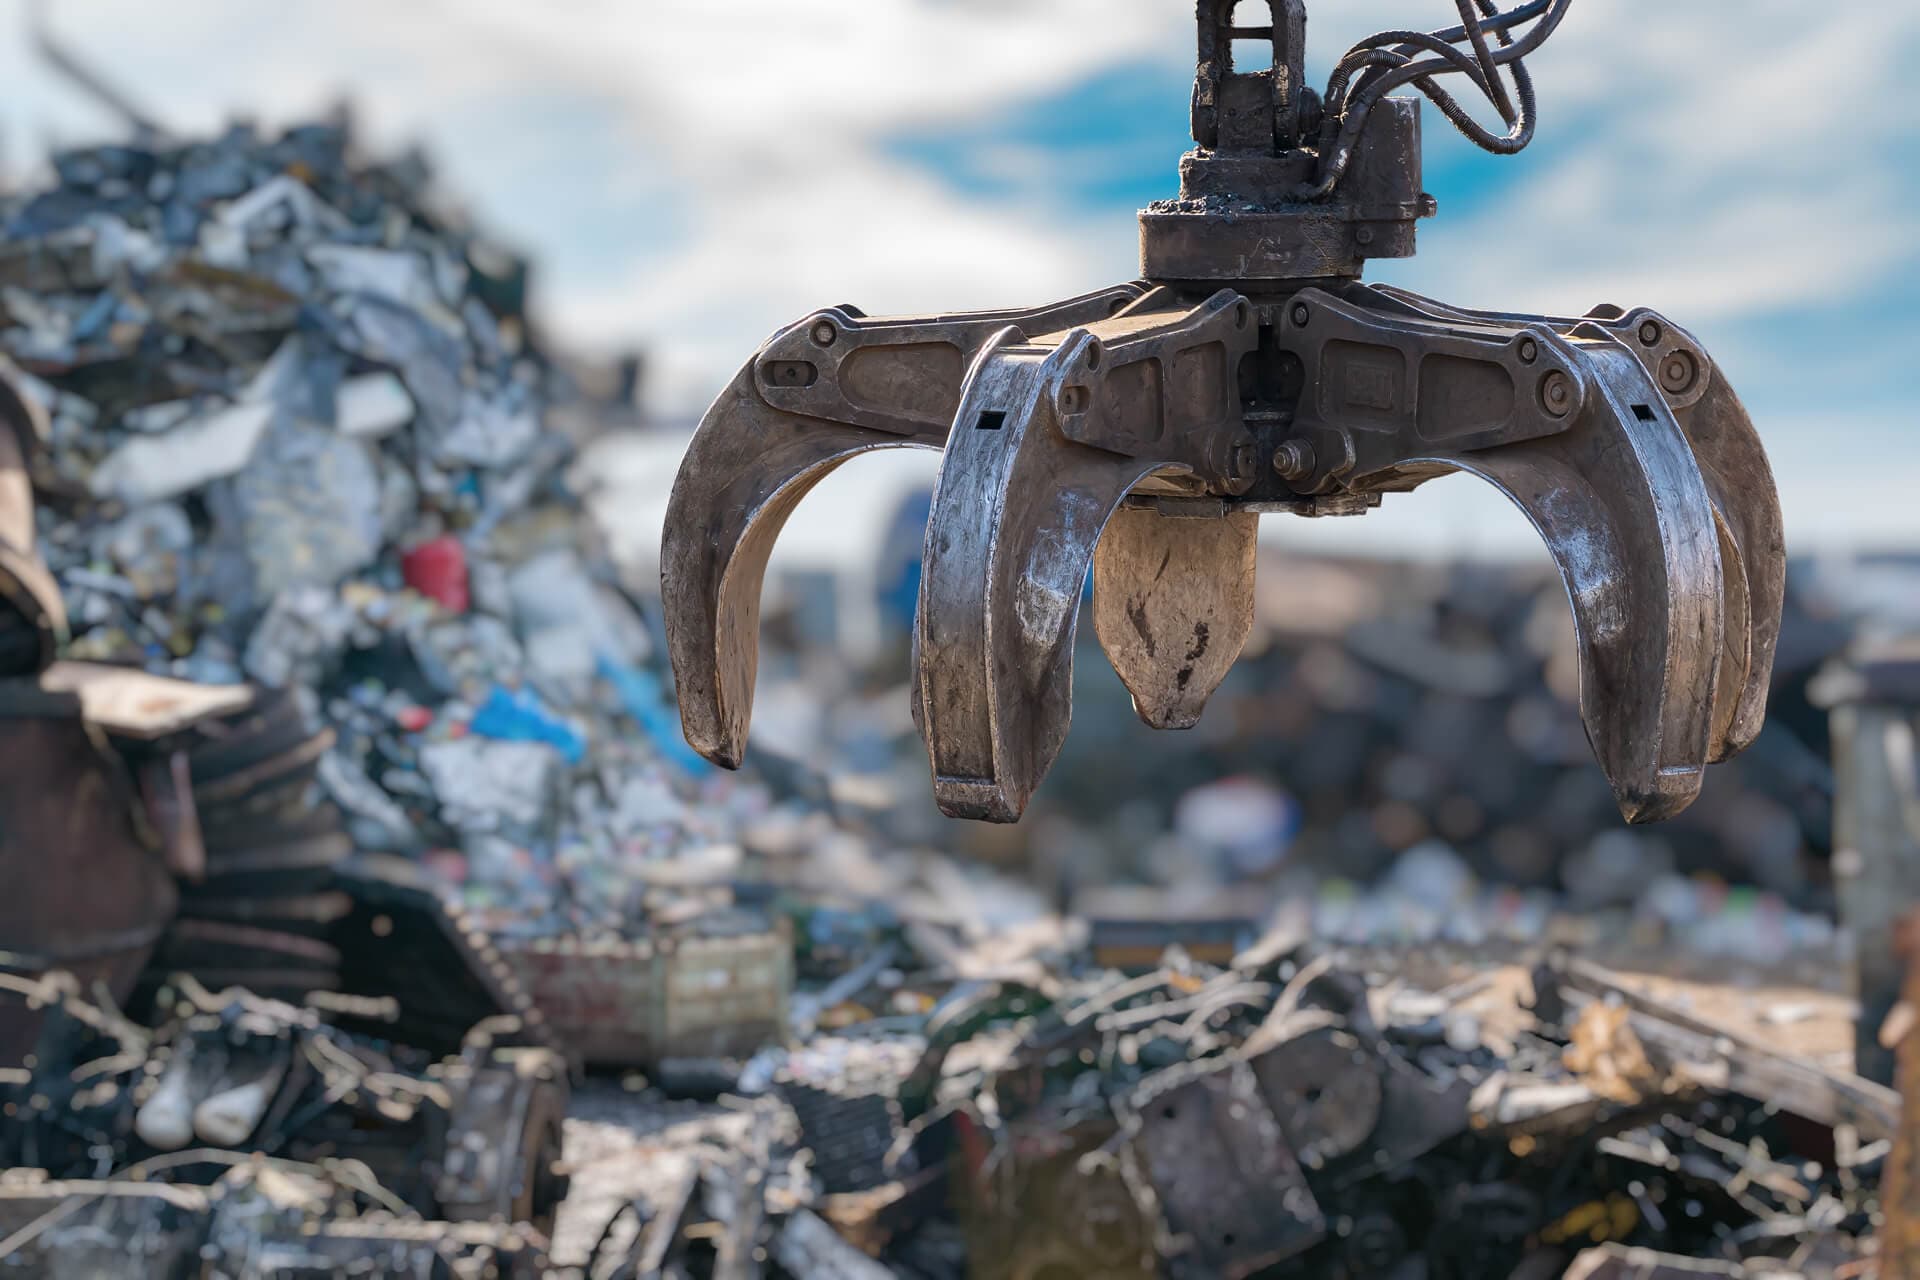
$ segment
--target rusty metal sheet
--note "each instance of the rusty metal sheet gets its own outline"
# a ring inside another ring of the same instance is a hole
[[[1175,1239],[1176,1273],[1200,1276],[1244,1277],[1305,1251],[1323,1238],[1327,1224],[1275,1117],[1264,1100],[1251,1070],[1244,1063],[1230,1062],[1200,1069],[1174,1068],[1144,1085],[1128,1103],[1134,1145]]]

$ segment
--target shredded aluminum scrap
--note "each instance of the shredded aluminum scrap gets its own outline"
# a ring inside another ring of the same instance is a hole
[[[1304,83],[1305,0],[1278,0],[1269,27],[1236,27],[1232,0],[1202,0],[1191,153],[1180,162],[1181,194],[1141,212],[1142,281],[1034,309],[880,319],[846,306],[819,311],[776,333],[713,403],[683,460],[666,521],[660,573],[686,739],[711,761],[737,767],[745,749],[756,667],[758,598],[770,548],[795,503],[843,461],[878,448],[944,449],[926,540],[916,622],[912,706],[929,752],[938,807],[951,816],[1016,821],[1055,758],[1069,723],[1072,645],[1083,581],[1092,569],[1094,628],[1143,721],[1161,729],[1193,726],[1250,632],[1255,531],[1259,514],[1352,515],[1449,472],[1479,476],[1526,512],[1560,566],[1579,630],[1582,718],[1623,817],[1639,823],[1675,815],[1698,795],[1705,767],[1751,744],[1761,725],[1785,585],[1780,506],[1760,440],[1723,372],[1685,330],[1646,308],[1597,307],[1582,318],[1471,311],[1359,279],[1366,259],[1410,257],[1417,221],[1436,212],[1421,186],[1419,101],[1386,95],[1411,85],[1481,147],[1507,155],[1532,139],[1536,98],[1523,61],[1557,29],[1572,0],[1537,0],[1509,11],[1461,0],[1462,26],[1430,35],[1391,31],[1355,46],[1319,94]],[[1503,135],[1479,126],[1438,80],[1464,74],[1502,116]],[[1271,43],[1271,70],[1236,71],[1235,42]]]

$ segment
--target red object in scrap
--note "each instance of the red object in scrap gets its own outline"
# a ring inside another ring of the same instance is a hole
[[[401,562],[404,581],[411,588],[455,613],[466,613],[470,602],[468,572],[463,544],[454,536],[444,535],[423,543],[404,553]]]

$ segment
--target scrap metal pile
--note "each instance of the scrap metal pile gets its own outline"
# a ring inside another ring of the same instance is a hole
[[[1309,893],[1323,901],[1323,927],[1347,941],[1499,934],[1536,938],[1553,911],[1624,911],[1687,935],[1689,948],[1741,949],[1759,958],[1827,938],[1814,913],[1831,913],[1832,783],[1823,721],[1798,690],[1851,632],[1823,611],[1815,574],[1790,578],[1781,672],[1768,722],[1750,750],[1716,770],[1713,784],[1688,811],[1658,826],[1623,828],[1604,780],[1593,768],[1578,717],[1574,645],[1558,580],[1534,566],[1311,560],[1285,552],[1259,599],[1254,647],[1216,697],[1208,718],[1176,750],[1160,749],[1105,686],[1083,693],[1076,715],[1086,732],[1071,739],[1024,824],[1027,855],[1067,899],[1120,880],[1197,900],[1231,894],[1242,905]],[[1452,867],[1439,895],[1386,901],[1377,892],[1407,859]],[[897,750],[904,760],[918,747],[902,735]]]
[[[765,808],[758,788],[711,779],[674,733],[646,629],[598,547],[565,474],[574,449],[565,427],[593,409],[532,341],[524,308],[526,269],[434,203],[423,162],[359,160],[344,126],[318,124],[265,138],[244,127],[207,142],[133,142],[57,154],[57,185],[0,203],[0,345],[50,419],[45,442],[30,455],[43,551],[74,633],[66,657],[144,667],[195,682],[293,688],[309,722],[306,766],[354,847],[422,857],[477,913],[498,907],[504,924],[530,933],[630,920],[641,891],[622,864],[726,842],[741,816]]]
[[[807,619],[764,649],[760,685],[781,719],[757,746],[833,761],[884,801],[887,828],[1023,871],[1077,911],[1118,885],[1251,921],[1282,899],[1315,898],[1324,934],[1351,942],[1499,936],[1538,941],[1558,913],[1622,913],[1697,950],[1732,951],[1759,959],[1832,942],[1833,785],[1824,714],[1807,704],[1806,683],[1863,626],[1881,626],[1920,591],[1912,566],[1797,563],[1790,572],[1770,717],[1752,747],[1715,770],[1713,783],[1687,811],[1659,825],[1624,828],[1580,726],[1576,646],[1559,579],[1547,565],[1361,559],[1263,547],[1249,646],[1191,733],[1163,736],[1141,726],[1087,634],[1078,639],[1076,726],[1020,825],[945,824],[927,806],[925,750],[905,712],[904,653],[890,651],[857,665],[833,648],[832,619]],[[1867,576],[1886,582],[1878,599],[1850,600]],[[1442,873],[1407,884],[1414,865]],[[906,530],[888,552],[909,555]]]
[[[580,1276],[884,1277],[1265,1276],[1542,1277],[1676,1275],[1848,1277],[1871,1258],[1878,1185],[1901,1114],[1892,1091],[1770,1047],[1580,961],[1557,956],[1524,977],[1479,973],[1430,991],[1358,957],[1276,935],[1219,966],[1172,952],[1146,973],[1096,965],[1077,926],[1057,921],[972,937],[919,919],[879,933],[867,962],[797,999],[791,1039],[745,1060],[663,1064],[653,1089],[592,1088],[597,1113],[643,1136],[614,1161],[612,1188],[569,1123],[567,1164],[556,1160],[567,1076],[547,1050],[496,1046],[482,1027],[446,1059],[342,1029],[352,1003],[319,997],[302,1007],[176,980],[150,1027],[81,997],[66,980],[6,981],[48,1012],[28,1067],[0,1074],[0,1265],[36,1275],[86,1275],[109,1232],[147,1259],[146,1275],[326,1274],[347,1262],[408,1275],[538,1274],[552,1264]],[[726,1095],[697,1115],[662,1097]]]
[[[321,1011],[178,980],[164,995],[162,1020],[148,1028],[83,997],[65,975],[29,982],[0,976],[12,996],[27,998],[46,1015],[26,1068],[0,1069],[0,1273],[58,1277],[131,1273],[149,1276],[330,1276],[347,1269],[410,1277],[542,1275],[545,1237],[566,1187],[558,1157],[569,1086],[563,1061],[542,1048],[496,1048],[480,1033],[454,1058],[344,1033]]]
[[[1900,1111],[1892,1091],[1770,1049],[1572,959],[1539,966],[1526,1007],[1482,1001],[1494,979],[1484,974],[1432,992],[1336,953],[1276,942],[1215,967],[1177,955],[1143,975],[1099,970],[1070,939],[1000,951],[1001,977],[954,982],[951,966],[896,957],[900,969],[842,989],[837,1030],[746,1064],[723,1136],[600,1236],[588,1274],[976,1277],[1282,1276],[1519,1277],[1669,1273],[1604,1269],[1608,1255],[1647,1249],[1726,1276],[1850,1276],[1870,1252],[1876,1188]],[[825,1260],[801,1267],[780,1252],[785,1238],[817,1217],[838,1230]]]

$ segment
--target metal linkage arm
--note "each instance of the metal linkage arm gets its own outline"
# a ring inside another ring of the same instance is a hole
[[[1294,413],[1292,437],[1275,466],[1290,485],[1307,494],[1367,488],[1367,478],[1435,444],[1459,451],[1482,450],[1562,433],[1581,416],[1589,392],[1580,355],[1571,343],[1545,325],[1509,332],[1371,309],[1320,289],[1308,288],[1275,309],[1277,346],[1300,361],[1306,384]]]

